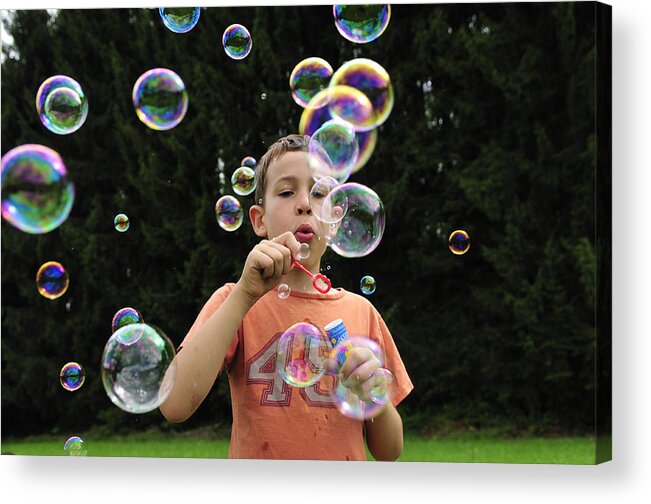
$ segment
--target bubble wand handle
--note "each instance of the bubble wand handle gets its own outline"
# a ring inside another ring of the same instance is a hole
[[[320,273],[314,275],[296,260],[293,260],[293,265],[300,269],[306,274],[312,278],[312,284],[317,291],[324,294],[328,292],[331,288],[331,281],[324,275]]]

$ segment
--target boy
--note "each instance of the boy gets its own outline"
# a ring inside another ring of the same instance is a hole
[[[182,422],[191,416],[205,398],[222,368],[227,370],[231,394],[233,417],[230,450],[230,458],[310,459],[321,460],[366,460],[363,426],[369,451],[378,460],[396,460],[403,448],[402,421],[395,407],[413,388],[387,327],[370,302],[358,295],[332,288],[326,295],[316,291],[307,275],[292,265],[302,243],[310,244],[310,256],[299,262],[314,274],[319,272],[321,258],[326,249],[325,233],[329,227],[315,217],[319,197],[309,196],[314,182],[307,165],[308,136],[290,135],[277,141],[262,158],[256,170],[255,203],[248,212],[255,234],[264,239],[250,251],[237,284],[229,283],[218,289],[206,303],[183,341],[175,358],[177,370],[173,388],[160,410],[170,422]],[[369,349],[355,348],[348,355],[337,376],[326,375],[316,384],[303,388],[293,388],[282,380],[276,365],[276,350],[279,337],[292,324],[307,321],[320,328],[341,317],[350,335],[368,337],[379,343],[385,354],[385,367],[393,372],[397,382],[397,392],[375,417],[364,422],[346,417],[337,410],[330,394],[339,379],[354,392],[363,390],[371,373],[381,365]],[[289,298],[280,299],[275,289],[282,282],[292,289]]]

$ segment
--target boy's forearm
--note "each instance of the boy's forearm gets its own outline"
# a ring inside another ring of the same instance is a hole
[[[173,387],[166,401],[160,406],[160,410],[167,420],[175,423],[184,421],[191,416],[205,398],[213,385],[222,366],[229,347],[244,317],[254,302],[241,292],[236,285],[222,304],[201,327],[175,356],[176,368],[176,376]]]
[[[389,402],[380,414],[373,418],[365,421],[366,441],[370,452],[376,460],[385,461],[393,461],[397,459],[402,452],[403,446],[403,427],[401,418],[395,407]]]

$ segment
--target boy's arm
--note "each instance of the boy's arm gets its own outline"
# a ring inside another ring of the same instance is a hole
[[[388,402],[380,414],[370,419],[365,421],[366,439],[368,449],[376,460],[385,461],[394,461],[401,455],[403,448],[403,425],[400,415],[391,402]]]

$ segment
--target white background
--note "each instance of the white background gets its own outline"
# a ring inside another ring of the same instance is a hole
[[[613,425],[613,461],[599,466],[507,465],[494,464],[277,462],[224,460],[193,460],[0,456],[0,496],[10,503],[22,503],[37,499],[47,502],[134,502],[225,501],[230,500],[293,503],[338,501],[394,502],[513,503],[651,503],[651,438],[647,431],[650,422],[651,346],[648,319],[651,309],[647,288],[651,283],[649,272],[649,210],[651,199],[649,122],[651,118],[649,68],[651,57],[651,30],[649,3],[630,0],[613,0],[613,115]],[[0,0],[0,8],[98,8],[102,7],[217,6],[218,2],[165,1],[158,4],[147,2],[117,2]],[[220,5],[267,5],[279,2],[249,1],[229,1]],[[301,4],[327,3],[301,0]],[[10,416],[11,410],[0,414]]]

